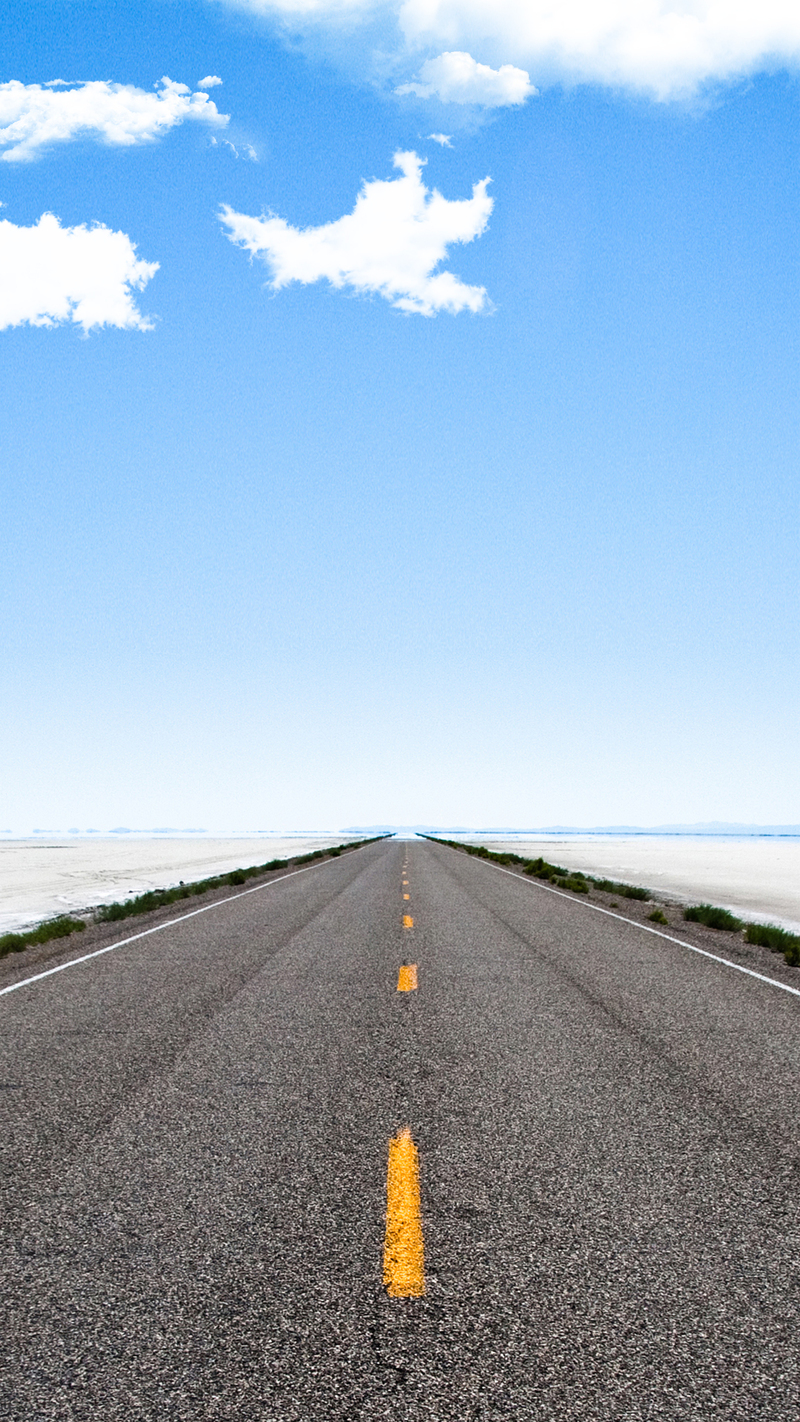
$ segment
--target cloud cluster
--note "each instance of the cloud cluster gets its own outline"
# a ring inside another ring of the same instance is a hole
[[[220,113],[204,91],[192,93],[186,85],[176,83],[165,76],[151,93],[132,86],[99,81],[68,85],[58,81],[43,85],[11,81],[0,85],[0,147],[5,162],[24,162],[37,158],[49,146],[84,136],[91,136],[110,145],[130,146],[154,140],[176,125],[188,120],[197,120],[218,127],[228,124],[228,116]],[[209,86],[216,76],[209,76],[202,84]]]
[[[334,222],[301,231],[275,216],[250,217],[223,205],[221,218],[232,242],[263,259],[271,271],[271,286],[275,291],[294,281],[309,284],[326,278],[335,288],[349,287],[360,293],[380,295],[402,310],[432,316],[439,312],[481,311],[488,305],[486,289],[465,284],[448,271],[435,272],[451,244],[470,242],[484,232],[494,203],[487,193],[488,178],[474,185],[471,199],[450,201],[422,183],[423,161],[413,152],[397,152],[393,162],[403,175],[397,179],[365,181],[352,212]]]
[[[629,89],[663,100],[692,94],[706,84],[726,81],[775,65],[797,66],[800,61],[800,6],[796,0],[228,0],[231,4],[265,14],[292,15],[294,22],[339,31],[344,15],[352,22],[384,14],[387,22],[398,23],[411,52],[462,49],[494,62],[521,64],[531,71],[536,82],[588,82]]]
[[[445,103],[478,105],[489,108],[519,105],[536,92],[527,72],[507,63],[496,70],[478,62],[468,53],[461,51],[448,51],[423,63],[418,80],[400,86],[394,91],[399,95],[413,94],[423,98],[434,97]]]
[[[151,329],[152,323],[137,310],[132,292],[145,286],[158,269],[158,264],[137,259],[135,246],[126,234],[103,226],[63,228],[57,217],[46,212],[33,227],[18,226],[7,220],[0,220],[0,329],[21,325],[52,326],[69,320],[82,326],[84,331],[107,325],[125,328]]]
[[[242,155],[236,145],[226,138],[219,140],[213,135],[210,140],[211,144],[215,146],[220,146],[220,144],[229,150],[237,159]],[[244,143],[242,150],[243,155],[250,160],[256,162],[258,161],[258,156],[256,151],[252,144]]]

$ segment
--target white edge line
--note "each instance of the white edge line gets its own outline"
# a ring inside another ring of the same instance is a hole
[[[76,958],[24,979],[0,989],[1,996],[77,965],[108,953],[119,947],[168,928],[176,924],[240,898],[275,885],[285,879],[322,866],[315,863],[282,875],[279,879],[275,879],[189,912],[89,953]]]
[[[522,880],[530,887],[534,887],[567,899],[572,903],[614,918],[629,925],[684,947],[693,952],[780,989],[800,998],[800,989],[791,986],[698,947],[661,931],[594,904],[584,902],[572,894],[551,887],[533,878]],[[469,856],[488,866],[521,881],[521,875],[495,864],[478,856]]]

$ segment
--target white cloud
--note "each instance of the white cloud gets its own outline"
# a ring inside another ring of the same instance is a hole
[[[478,35],[503,50],[503,57],[528,62],[536,74],[575,81],[591,81],[648,92],[661,99],[693,91],[705,82],[728,79],[779,59],[795,65],[800,57],[800,9],[795,0],[560,0],[556,5],[550,0],[403,0],[399,16],[406,37],[414,43],[446,36],[451,43]]]
[[[206,93],[192,93],[186,85],[176,83],[165,76],[152,93],[127,85],[94,81],[69,86],[57,81],[47,85],[25,84],[15,80],[0,85],[0,148],[5,148],[1,158],[7,162],[24,162],[37,158],[46,147],[88,135],[111,145],[128,146],[153,140],[187,119],[198,120],[216,126],[226,126],[229,116],[220,114]]]
[[[211,75],[199,80],[198,83],[197,88],[207,90],[211,88],[222,84],[223,82],[219,76]]]
[[[244,155],[253,162],[258,162],[258,155],[254,147],[250,144],[246,143],[243,148]],[[233,143],[227,139],[222,139],[221,143],[231,151],[236,158],[240,157],[239,151]],[[210,141],[212,145],[219,146],[219,141],[213,135]]]
[[[484,232],[494,203],[486,191],[488,178],[474,185],[471,199],[448,201],[436,190],[428,191],[421,179],[422,161],[415,152],[396,152],[393,163],[404,175],[395,179],[365,181],[351,213],[329,224],[301,230],[274,216],[252,218],[223,205],[221,218],[233,242],[263,259],[271,270],[271,287],[276,291],[293,281],[309,284],[326,278],[334,287],[381,295],[402,310],[432,316],[439,312],[480,311],[489,305],[485,288],[466,285],[450,272],[435,272],[453,242],[470,242]]]
[[[446,103],[473,104],[488,107],[501,107],[521,104],[537,91],[530,83],[528,72],[506,63],[497,70],[478,62],[468,53],[461,51],[448,51],[423,63],[418,80],[398,87],[395,91],[398,95],[414,94],[422,98],[434,97]]]
[[[796,68],[800,62],[800,6],[796,0],[228,0],[233,4],[264,14],[293,17],[294,22],[339,33],[345,16],[351,26],[360,19],[372,25],[381,12],[389,24],[398,23],[411,52],[466,49],[489,61],[523,65],[539,84],[559,81],[598,83],[645,93],[661,100],[689,95],[708,84],[727,81],[774,66]]]
[[[443,147],[452,148],[452,135],[448,135],[441,133],[430,133],[428,138]]]
[[[127,235],[101,225],[64,228],[53,214],[45,213],[33,227],[22,227],[0,219],[0,329],[21,325],[52,326],[69,320],[82,326],[85,332],[99,326],[109,325],[125,328],[151,329],[153,323],[139,312],[133,300],[133,291],[144,287],[158,269],[158,264],[137,259],[135,246]]]

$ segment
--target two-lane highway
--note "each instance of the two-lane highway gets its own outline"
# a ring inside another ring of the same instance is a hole
[[[526,880],[434,844],[384,842],[309,869],[2,997],[3,1363],[0,1415],[9,1422],[165,1422],[210,1419],[265,1422],[506,1419],[651,1419],[795,1422],[800,1418],[800,1277],[798,1270],[800,999]]]

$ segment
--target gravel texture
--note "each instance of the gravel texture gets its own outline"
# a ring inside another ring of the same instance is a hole
[[[443,846],[384,843],[347,855],[2,998],[3,1366],[0,1407],[4,1422],[236,1419],[240,1422],[625,1419],[794,1422],[800,1417],[797,1107],[800,1083],[800,1000]],[[388,1139],[408,1124],[419,1150],[428,1294],[421,1300],[388,1300],[380,1282]],[[397,968],[404,958],[419,964],[419,991],[397,994]],[[408,853],[413,930],[402,930],[401,862]]]

